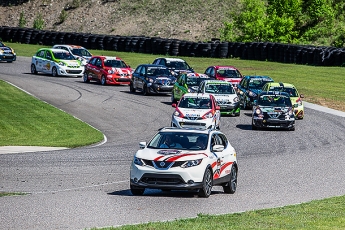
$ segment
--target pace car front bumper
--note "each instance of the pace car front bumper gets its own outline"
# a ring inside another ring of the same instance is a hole
[[[202,163],[201,165],[188,168],[175,167],[168,170],[161,170],[146,166],[140,166],[132,163],[130,173],[130,183],[132,186],[145,188],[160,189],[175,189],[192,190],[202,188],[202,182],[204,173],[206,166]]]

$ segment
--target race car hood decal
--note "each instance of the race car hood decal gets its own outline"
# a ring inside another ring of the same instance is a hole
[[[219,100],[232,100],[237,97],[237,94],[212,94],[214,95],[216,100],[218,101]]]
[[[11,48],[7,47],[0,47],[0,51],[1,50],[5,53],[12,53],[12,52]]]
[[[178,108],[182,114],[186,117],[190,117],[191,118],[196,117],[194,118],[198,117],[202,117],[205,114],[211,110],[209,109],[192,109]]]
[[[60,61],[64,63],[68,66],[74,66],[78,67],[81,66],[79,61],[77,60],[61,60],[57,59],[56,62],[60,62]]]

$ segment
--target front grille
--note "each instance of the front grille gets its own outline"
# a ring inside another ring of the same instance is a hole
[[[67,73],[74,74],[79,74],[83,71],[81,70],[66,70]]]
[[[162,161],[158,161],[144,160],[143,158],[143,161],[146,166],[150,166],[160,170],[166,170],[173,167],[179,167],[186,162],[184,161],[178,161],[172,162]]]
[[[121,82],[129,82],[132,81],[128,78],[115,78],[116,81]]]
[[[174,175],[156,174],[144,174],[141,179],[140,181],[147,184],[166,185],[172,185],[185,184],[184,180],[178,175]]]

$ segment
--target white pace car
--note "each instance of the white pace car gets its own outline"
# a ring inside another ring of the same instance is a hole
[[[165,191],[178,190],[187,190],[198,191],[199,197],[209,197],[213,186],[218,185],[222,186],[225,193],[235,194],[237,186],[237,176],[238,168],[236,155],[236,151],[229,142],[224,134],[219,131],[210,129],[181,129],[172,127],[163,128],[157,132],[148,144],[145,142],[139,142],[140,150],[137,151],[132,162],[130,172],[130,188],[133,195],[143,195],[146,188],[155,189],[161,189]]]
[[[213,129],[220,129],[220,108],[217,103],[215,98],[212,94],[202,93],[185,93],[177,104],[173,103],[172,106],[176,108],[172,116],[171,126],[181,128],[190,128]]]

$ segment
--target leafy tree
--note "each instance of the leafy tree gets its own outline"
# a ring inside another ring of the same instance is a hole
[[[23,12],[21,12],[20,15],[18,27],[22,28],[25,27],[26,23],[26,20]]]

